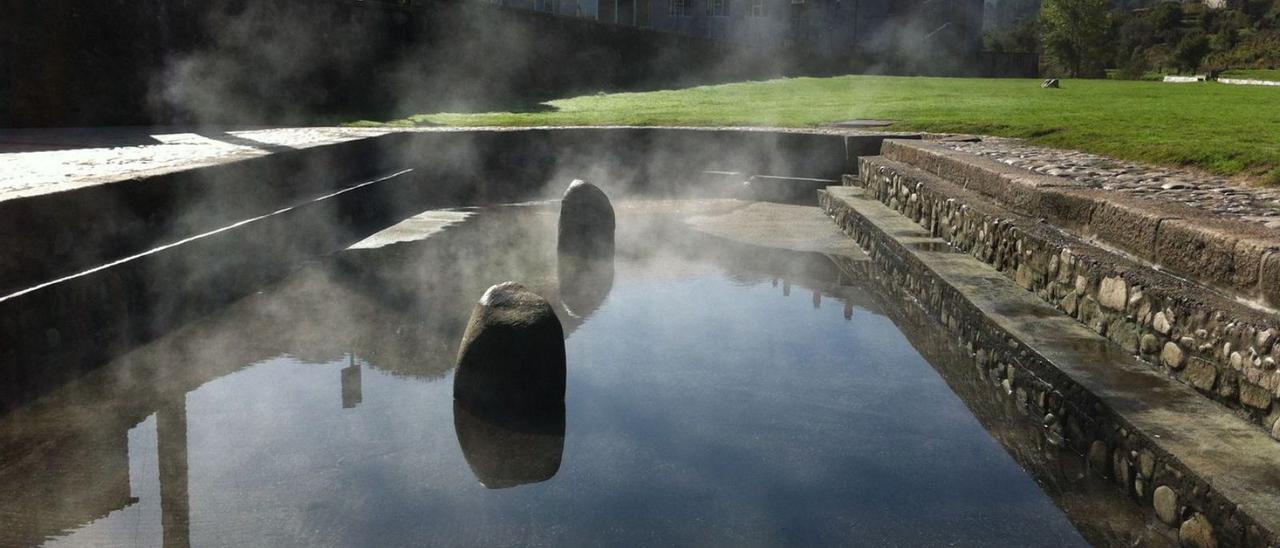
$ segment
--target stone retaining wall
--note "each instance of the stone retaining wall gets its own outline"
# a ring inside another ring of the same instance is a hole
[[[1280,326],[1273,315],[1249,308],[1195,284],[1158,271],[1101,248],[1087,244],[1055,228],[990,203],[981,196],[919,170],[882,158],[863,158],[860,179],[846,178],[846,183],[866,187],[875,197],[957,248],[998,269],[1024,288],[1161,370],[1196,388],[1200,393],[1223,404],[1280,438],[1280,414],[1273,402],[1280,393],[1280,373],[1275,366],[1280,357]]]
[[[1018,213],[1034,219],[1044,219],[1061,228],[1098,241],[1243,300],[1259,301],[1280,308],[1280,231],[1171,200],[1146,199],[1091,186],[1070,178],[1042,175],[985,158],[926,143],[889,140],[883,150],[885,158],[908,164],[973,190]]]
[[[1208,545],[1264,547],[1278,544],[1280,536],[1260,525],[1242,508],[1225,498],[1178,459],[1147,439],[1112,409],[1060,371],[1036,349],[1015,338],[967,299],[964,293],[940,279],[929,267],[912,255],[903,244],[825,192],[820,195],[820,204],[842,230],[857,240],[870,257],[875,274],[869,278],[889,291],[911,299],[955,336],[975,359],[976,371],[1042,423],[1048,442],[1068,446],[1084,457],[1091,472],[1114,481],[1129,496],[1154,511],[1158,519],[1178,529],[1184,544],[1192,539],[1217,543]],[[922,198],[895,194],[899,184],[893,183],[894,194],[884,196],[902,211],[921,211]],[[970,216],[938,227],[991,227]],[[873,180],[887,176],[876,167],[864,164],[864,173]],[[1004,240],[1002,246],[1021,247],[1012,240]],[[932,231],[944,237],[949,230]]]

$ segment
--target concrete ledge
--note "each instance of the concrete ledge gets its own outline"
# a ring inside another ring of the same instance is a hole
[[[1267,253],[1280,250],[1280,233],[1252,223],[1217,217],[1178,203],[1131,197],[1088,187],[1071,179],[1049,176],[1006,165],[991,159],[961,152],[926,142],[889,140],[883,146],[885,158],[913,166],[977,192],[1023,215],[1041,219],[1153,262],[1177,274],[1191,278],[1240,298],[1264,302],[1273,307],[1280,307],[1280,294],[1262,281],[1263,258]],[[1238,245],[1244,238],[1251,242],[1245,246]]]
[[[614,181],[619,189],[678,194],[698,171],[718,170],[791,177],[835,179],[850,169],[850,151],[878,149],[885,133],[757,128],[570,127],[566,128],[433,128],[390,132],[363,138],[339,131],[334,138],[347,140],[294,149],[284,146],[252,153],[192,154],[190,170],[171,163],[149,167],[136,149],[120,152],[138,163],[124,172],[112,162],[111,149],[85,149],[82,156],[102,165],[103,174],[78,168],[66,180],[39,180],[23,191],[0,196],[0,246],[7,251],[0,258],[0,295],[67,275],[252,216],[264,214],[383,172],[413,168],[416,181],[425,189],[453,180],[484,181],[483,192],[511,195],[536,191],[549,182],[584,177]],[[33,153],[0,154],[0,166],[20,174]],[[493,198],[454,187],[460,201]],[[59,161],[78,166],[77,154],[60,150]],[[236,151],[224,144],[219,150]]]
[[[880,274],[874,279],[914,296],[917,303],[968,344],[985,374],[1017,402],[1040,416],[1050,442],[1067,444],[1086,457],[1093,472],[1108,477],[1173,528],[1187,522],[1206,521],[1212,526],[1211,534],[1220,545],[1261,546],[1277,545],[1280,515],[1280,444],[1199,395],[1194,390],[1154,371],[1111,342],[1018,287],[1014,282],[968,255],[950,250],[948,244],[859,188],[833,187],[820,195],[822,206],[843,230],[854,237],[867,252]]]
[[[1275,435],[1280,435],[1280,406],[1273,403],[1280,392],[1280,373],[1276,372],[1275,355],[1280,349],[1280,322],[1275,315],[1251,307],[1132,258],[1089,243],[1062,230],[1016,212],[980,194],[913,167],[883,158],[864,158],[861,179],[846,182],[862,184],[870,195],[923,228],[926,234],[943,238],[952,246],[994,267],[1016,284],[1149,363],[1152,368],[1180,380]]]

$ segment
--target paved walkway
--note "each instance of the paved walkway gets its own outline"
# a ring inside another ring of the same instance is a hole
[[[207,166],[293,149],[304,148],[387,134],[392,129],[319,127],[233,130],[213,130],[204,128],[80,128],[36,129],[0,129],[0,200],[51,193],[82,186]]]
[[[1129,163],[1103,156],[1075,151],[1028,146],[1012,140],[990,139],[980,142],[946,142],[945,145],[959,151],[987,157],[1011,166],[1020,167],[1045,175],[1056,176],[1083,186],[1178,202],[1222,215],[1264,224],[1270,228],[1280,228],[1280,189],[1246,188],[1222,178],[1197,172]]]

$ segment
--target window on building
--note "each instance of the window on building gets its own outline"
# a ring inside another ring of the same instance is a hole
[[[691,14],[690,5],[692,0],[668,0],[668,14],[672,17],[687,17]]]
[[[728,16],[728,0],[707,0],[707,16]]]
[[[751,17],[765,17],[765,0],[749,0],[750,3],[748,12]]]

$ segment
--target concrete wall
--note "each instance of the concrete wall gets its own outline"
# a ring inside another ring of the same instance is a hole
[[[703,169],[834,179],[850,169],[850,154],[877,147],[883,136],[849,137],[830,133],[646,128],[581,128],[548,130],[402,132],[369,139],[285,152],[234,163],[0,202],[0,314],[0,396],[35,397],[106,362],[110,358],[276,281],[306,260],[340,250],[387,226],[429,208],[520,201],[558,196],[567,181],[581,176],[598,182],[613,196],[635,193],[666,196],[694,193]],[[407,169],[414,171],[355,189],[351,185]]]

